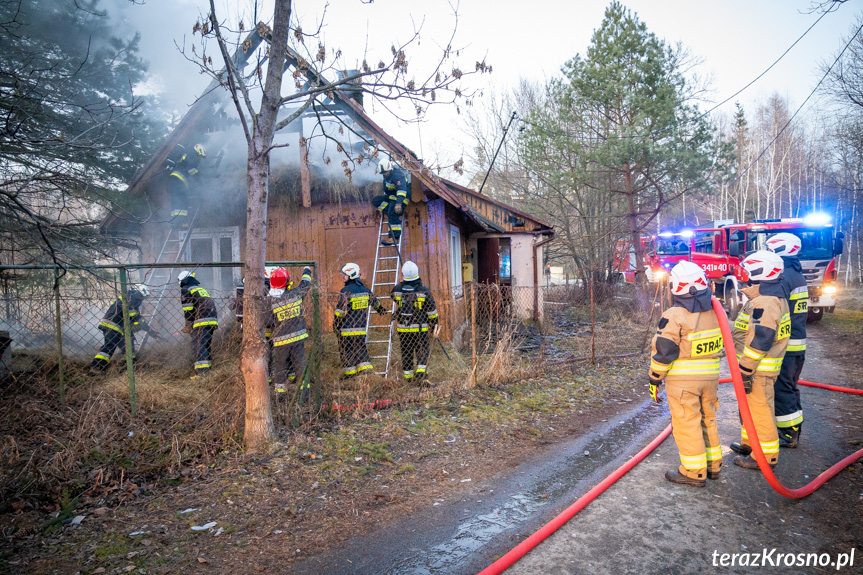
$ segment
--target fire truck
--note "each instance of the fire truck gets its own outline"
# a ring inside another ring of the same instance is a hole
[[[617,244],[614,262],[614,269],[623,274],[625,283],[634,283],[636,274],[643,269],[648,283],[653,284],[664,280],[672,267],[680,260],[688,259],[690,252],[690,239],[693,233],[690,229],[679,232],[663,232],[655,236],[642,236],[641,241],[642,246],[643,262],[642,266],[635,266],[635,251],[632,247],[630,242],[622,240]]]
[[[838,274],[835,258],[842,253],[844,234],[835,231],[829,217],[821,214],[817,214],[804,218],[757,220],[753,223],[739,224],[729,223],[695,229],[691,239],[691,253],[690,260],[703,268],[707,277],[713,284],[715,294],[722,302],[730,317],[735,317],[743,302],[743,296],[739,289],[749,279],[739,264],[748,252],[765,248],[767,239],[776,233],[785,232],[792,233],[801,239],[802,247],[798,254],[808,286],[809,298],[808,321],[820,321],[824,312],[833,313],[835,306],[837,290],[836,281]]]

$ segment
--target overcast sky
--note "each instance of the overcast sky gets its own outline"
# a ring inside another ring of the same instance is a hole
[[[650,31],[669,42],[681,42],[704,61],[698,72],[711,77],[717,103],[728,97],[754,79],[775,60],[819,17],[809,0],[623,0],[623,4],[637,14]],[[461,0],[454,48],[463,48],[460,59],[467,69],[482,58],[494,66],[493,74],[471,78],[472,87],[505,91],[522,77],[540,82],[559,74],[563,63],[578,53],[584,54],[609,2],[598,0],[573,0],[569,1]],[[441,0],[376,0],[368,5],[356,0],[332,0],[322,18],[324,2],[295,2],[295,10],[307,32],[323,21],[322,37],[328,48],[338,48],[352,60],[359,60],[367,50],[370,62],[388,56],[392,41],[405,42],[417,26],[422,26],[421,45],[410,49],[411,70],[422,71],[424,56],[430,62],[452,33],[454,4]],[[197,41],[190,33],[197,15],[209,9],[207,0],[144,0],[141,6],[125,0],[105,0],[105,6],[123,20],[121,29],[140,30],[143,56],[150,61],[152,79],[149,89],[160,90],[162,101],[183,112],[208,83],[192,63],[186,62],[173,45]],[[863,0],[850,0],[822,19],[769,73],[735,99],[747,106],[775,92],[787,97],[795,108],[806,98],[821,78],[820,65],[832,62],[863,10]],[[399,123],[379,107],[368,107],[373,118],[399,140],[421,154],[433,148],[455,150],[468,145],[453,111],[439,108],[420,126]],[[251,9],[241,10],[243,0],[216,0],[226,16],[242,14],[247,26],[254,20]],[[268,2],[259,11],[258,20],[267,20],[272,11]]]

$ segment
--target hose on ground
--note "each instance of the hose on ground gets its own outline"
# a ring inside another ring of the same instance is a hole
[[[748,432],[753,455],[769,484],[781,495],[791,498],[802,498],[812,493],[841,470],[863,457],[862,449],[846,457],[820,474],[817,478],[805,486],[795,489],[788,489],[780,483],[773,473],[767,462],[758,440],[745,392],[730,329],[725,312],[720,302],[714,297],[712,303],[714,312],[717,316],[732,377],[720,379],[720,382],[732,382],[740,410],[741,418]],[[577,500],[569,507],[499,559],[482,571],[478,575],[496,575],[502,573],[568,521],[648,455],[670,435],[672,429],[670,423],[661,433],[634,457]],[[835,386],[800,380],[800,385],[820,388],[847,393],[863,395],[863,390]]]

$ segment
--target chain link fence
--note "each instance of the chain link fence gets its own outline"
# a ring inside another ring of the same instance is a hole
[[[467,386],[498,383],[572,368],[575,362],[596,362],[643,353],[664,303],[661,286],[636,291],[632,285],[576,282],[540,288],[468,284],[457,292],[431,292],[415,324],[398,324],[393,321],[394,304],[387,291],[375,294],[378,299],[351,299],[338,292],[324,290],[313,280],[298,307],[280,308],[282,315],[303,316],[306,334],[281,332],[269,339],[271,379],[274,399],[298,409],[312,402],[315,410],[340,411],[382,399],[401,400],[432,386],[448,383]],[[0,378],[9,384],[35,380],[43,382],[46,393],[59,393],[64,400],[67,386],[104,378],[116,383],[126,382],[134,409],[138,385],[169,385],[197,374],[201,346],[194,332],[189,334],[176,275],[183,268],[139,265],[114,268],[106,266],[60,271],[44,267],[0,267],[3,295],[0,317]],[[239,362],[243,336],[243,282],[241,264],[200,264],[190,269],[215,306],[218,324],[208,345],[209,378],[241,381]],[[119,298],[125,287],[146,284],[150,293],[137,308]],[[296,286],[300,281],[304,264],[314,268],[314,262],[283,262]],[[125,334],[122,318],[108,327],[125,306],[125,313],[131,313],[130,334]],[[129,362],[125,361],[126,341],[133,343]],[[260,301],[269,310],[273,301],[260,293]]]

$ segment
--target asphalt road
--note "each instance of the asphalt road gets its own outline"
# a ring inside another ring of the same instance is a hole
[[[649,574],[730,573],[836,573],[836,567],[784,567],[781,554],[816,554],[819,561],[849,561],[854,548],[854,563],[837,572],[863,574],[863,473],[844,471],[814,494],[801,500],[789,500],[776,493],[758,472],[731,465],[733,454],[726,446],[740,436],[736,402],[730,384],[720,387],[719,427],[725,461],[721,478],[700,489],[672,484],[663,479],[664,470],[677,468],[679,460],[673,438],[667,439],[655,452],[569,522],[506,572],[514,574],[625,573]],[[474,484],[455,500],[434,502],[426,509],[366,536],[347,541],[341,548],[294,565],[293,573],[477,573],[547,522],[647,444],[670,422],[666,404],[659,408],[644,404],[607,422],[589,434],[556,446],[489,483]],[[863,439],[863,398],[824,390],[802,388],[806,425],[800,449],[782,450],[776,475],[789,488],[804,485],[835,462],[861,447],[850,442]],[[831,350],[816,341],[810,348],[803,379],[863,387],[863,361],[832,357]],[[769,567],[739,566],[741,560],[752,562],[755,553]],[[723,554],[738,554],[734,566],[722,564]]]

